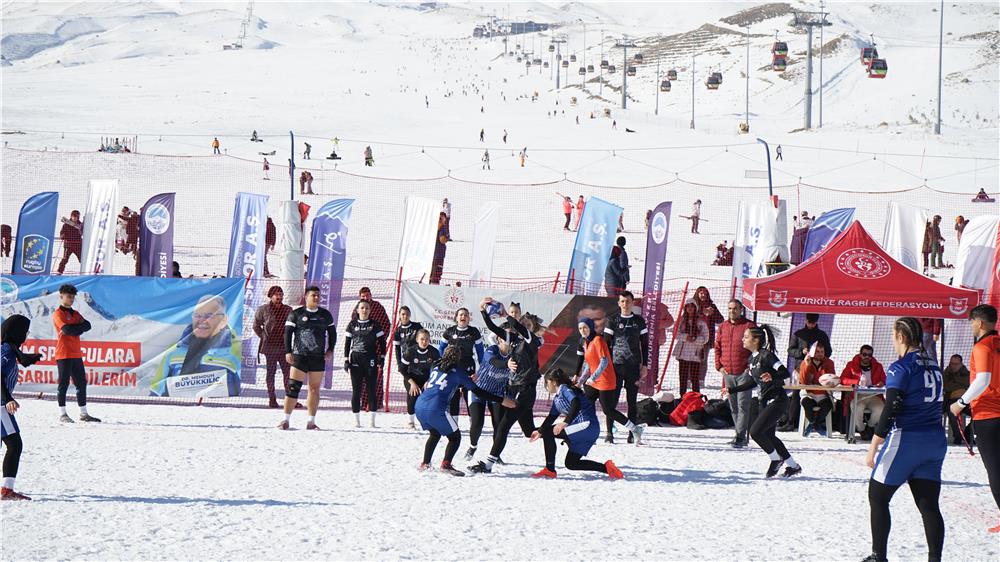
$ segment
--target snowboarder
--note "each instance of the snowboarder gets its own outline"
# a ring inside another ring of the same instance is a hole
[[[251,139],[250,137],[251,142],[264,142],[258,136],[257,130],[253,130],[252,132]]]
[[[213,155],[219,155],[221,154],[220,149],[220,142],[216,136],[212,141]],[[103,144],[102,147],[103,149]]]
[[[425,106],[428,110],[429,108],[429,100],[427,96],[425,94]]]
[[[373,167],[374,163],[373,153],[370,146],[366,146],[364,150],[364,156],[365,166]]]
[[[303,158],[306,159],[311,159],[311,145],[307,142],[304,143],[305,149],[303,153]]]
[[[504,129],[502,140],[505,145],[507,142],[507,138],[508,134],[506,129]]]
[[[612,127],[613,130],[617,130],[617,124],[616,120],[613,120]]]
[[[266,157],[265,157],[263,161],[263,172],[264,176],[263,179],[265,180],[269,180],[269,170],[270,168],[269,163]]]
[[[776,146],[776,153],[775,160],[782,160],[783,162],[782,148],[780,144]]]
[[[485,130],[483,129],[481,129],[479,137],[480,138],[480,142],[484,142],[485,134]]]
[[[520,165],[521,167],[525,167],[525,163],[527,156],[526,151],[526,147],[524,147],[520,152],[519,157],[520,161]]]
[[[702,201],[699,199],[693,203],[690,217],[691,223],[691,233],[699,234],[698,226],[699,224]]]
[[[490,163],[490,156],[487,148],[484,153],[482,160],[483,164],[482,169],[491,170]]]

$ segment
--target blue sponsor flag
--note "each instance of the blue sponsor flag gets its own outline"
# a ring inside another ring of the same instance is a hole
[[[306,285],[317,285],[321,292],[321,305],[331,312],[335,325],[338,319],[346,259],[346,248],[350,217],[354,199],[337,199],[324,204],[317,213],[313,221],[309,251],[309,260],[306,275]],[[325,370],[324,385],[327,389],[332,387],[332,367],[328,364]]]
[[[853,221],[855,208],[842,208],[825,212],[813,223],[808,232],[802,258],[803,263],[822,249],[848,227]]]
[[[591,197],[586,203],[577,233],[576,242],[572,253],[568,276],[567,293],[590,295],[597,295],[604,278],[604,274],[612,249],[617,231],[617,227],[622,208],[596,197]]]
[[[262,277],[266,248],[267,196],[263,195],[239,192],[235,202],[231,236],[230,252],[227,270],[227,277],[245,278],[244,291],[244,306],[250,308],[260,301],[260,285],[259,281]],[[257,356],[251,344],[252,338],[247,338],[242,346],[243,358],[242,381],[247,384],[255,384]]]
[[[172,277],[174,221],[174,213],[175,193],[164,193],[152,196],[143,207],[140,225],[140,252],[139,263],[141,276],[150,276],[163,278]]]
[[[42,192],[28,199],[23,205],[19,215],[12,270],[12,274],[33,275],[46,275],[50,274],[58,201],[58,192]]]
[[[662,324],[663,318],[661,312],[667,309],[661,302],[665,273],[668,238],[672,202],[662,202],[653,210],[647,232],[646,254],[642,304],[643,311],[642,315],[647,325],[648,356],[647,360],[649,372],[659,373],[659,359],[660,341],[658,335],[664,332]],[[651,395],[656,376],[645,378],[642,382],[642,392]]]

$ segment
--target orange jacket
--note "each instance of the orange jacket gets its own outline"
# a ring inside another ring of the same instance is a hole
[[[606,367],[601,373],[597,380],[591,379],[589,383],[592,387],[598,390],[614,390],[616,387],[616,375],[612,361],[612,357],[604,338],[598,335],[590,342],[584,345],[585,349],[584,358],[588,365],[590,374],[593,374],[599,367],[602,359],[606,359]]]
[[[84,319],[79,312],[71,308],[59,306],[53,314],[53,321],[57,337],[55,360],[83,358],[80,342],[80,334],[90,329],[90,323]],[[68,334],[63,332],[64,326],[76,334]]]
[[[835,366],[831,359],[825,357],[819,367],[816,367],[811,359],[805,358],[801,364],[799,370],[800,383],[804,385],[820,385],[819,378],[825,374],[831,374],[836,375]],[[826,395],[825,391],[807,391],[812,395],[817,397]]]
[[[973,347],[970,365],[970,383],[974,382],[979,373],[991,373],[990,382],[985,391],[970,402],[974,420],[986,420],[1000,417],[1000,336],[995,331],[978,340]]]

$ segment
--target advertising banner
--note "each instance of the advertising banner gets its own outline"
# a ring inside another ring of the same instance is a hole
[[[13,274],[40,275],[49,275],[51,268],[55,228],[59,196],[57,192],[44,192],[33,196],[24,203],[19,215],[12,268]]]
[[[92,324],[92,329],[80,336],[88,383],[88,394],[99,395],[179,397],[188,398],[238,396],[241,390],[240,375],[241,342],[239,334],[243,317],[243,283],[241,279],[164,279],[153,277],[85,276],[4,276],[0,281],[2,296],[0,315],[22,314],[31,320],[29,335],[21,350],[27,353],[42,353],[42,359],[34,365],[20,370],[18,391],[54,393],[57,389],[58,375],[54,357],[57,340],[52,315],[59,305],[59,286],[68,282],[79,290],[73,308]]]
[[[926,224],[932,216],[928,210],[890,201],[888,209],[888,218],[885,224],[882,246],[892,257],[907,267],[915,271],[922,271],[922,264],[921,257]]]
[[[151,197],[143,207],[140,225],[140,275],[165,278],[172,277],[174,222],[174,213],[175,193],[163,193]]]
[[[803,251],[802,260],[804,262],[827,245],[849,226],[854,220],[855,208],[842,208],[825,212],[817,219],[809,229]]]
[[[588,295],[598,295],[604,280],[604,275],[615,240],[619,218],[623,212],[622,208],[596,197],[592,197],[587,200],[579,226],[567,277],[571,282],[567,284],[567,292]]]
[[[470,281],[490,281],[492,276],[494,252],[500,221],[500,212],[499,205],[494,202],[487,202],[480,210],[476,221],[472,252],[472,257],[470,271]]]
[[[263,275],[268,196],[241,192],[237,196],[234,208],[227,276],[245,279],[249,276],[256,279]]]
[[[89,191],[87,207],[83,219],[83,244],[81,258],[81,274],[103,274],[112,272],[111,264],[114,254],[115,230],[118,210],[119,188],[117,180],[90,180],[88,187]]]
[[[742,279],[761,277],[767,275],[766,263],[774,261],[788,261],[789,256],[787,235],[786,202],[780,199],[776,208],[771,200],[759,202],[740,202],[738,215],[732,275],[737,279],[737,293],[742,285]]]
[[[434,256],[441,206],[440,202],[434,199],[406,196],[403,231],[398,258],[398,267],[402,269],[402,280],[428,280],[431,273]]]
[[[662,202],[655,208],[650,220],[647,235],[644,283],[643,290],[643,317],[647,325],[648,333],[648,370],[652,373],[659,373],[659,365],[660,339],[657,335],[663,332],[660,301],[662,297],[663,281],[665,269],[672,202]],[[648,395],[656,376],[648,377],[644,381],[650,388],[644,389]]]

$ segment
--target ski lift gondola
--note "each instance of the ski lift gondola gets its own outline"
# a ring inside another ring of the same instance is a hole
[[[878,50],[874,47],[864,47],[861,50],[860,62],[867,67],[872,61],[878,57]]]
[[[781,72],[785,70],[787,66],[787,60],[785,56],[774,55],[772,62],[772,70],[776,72]]]
[[[517,64],[522,62],[522,57],[518,56],[516,59]]]
[[[542,59],[540,58],[534,58],[532,61],[532,65],[541,65],[542,63]],[[547,67],[547,65],[549,63],[545,63]]]
[[[569,61],[567,60],[563,60],[561,64],[561,67],[564,68],[569,68]]]
[[[672,69],[667,72],[667,79],[672,81],[673,80],[677,80],[677,71],[674,69]]]
[[[716,75],[718,73],[712,73],[706,81],[706,85],[707,89],[712,90],[717,90],[721,82]]]
[[[532,66],[532,61],[529,59],[525,59],[525,66],[529,68]]]
[[[785,57],[788,53],[787,43],[782,41],[775,41],[772,46],[772,50],[771,51],[773,55]]]
[[[616,71],[616,67],[613,65],[609,65],[606,70],[610,74],[614,74]]]
[[[546,60],[543,64],[543,68],[548,68],[550,67],[550,63],[547,61]]]
[[[579,66],[578,74],[582,76],[586,75],[587,71],[586,67],[581,66],[580,68]]]
[[[607,70],[608,69],[610,65],[608,60],[602,60],[600,64],[600,67],[605,70]]]
[[[634,56],[634,61],[639,64],[642,64],[644,60],[643,55],[640,53],[636,53]]]
[[[721,72],[712,72],[711,77],[716,79],[717,83],[720,84],[723,82],[723,76]]]
[[[887,61],[884,59],[873,59],[868,68],[868,77],[870,78],[885,79],[887,72]]]
[[[668,80],[662,80],[660,86],[660,91],[663,92],[669,92],[671,89],[671,82]]]
[[[627,75],[631,77],[636,75],[636,67],[634,66],[628,66],[627,69]]]
[[[594,65],[590,64],[591,65],[587,65],[586,70],[587,73],[591,73],[595,72],[595,68]]]
[[[570,62],[577,62],[577,57],[575,54],[571,54],[570,58]]]
[[[554,44],[550,44],[548,47],[548,52],[553,53],[551,52],[555,52],[556,49]]]

